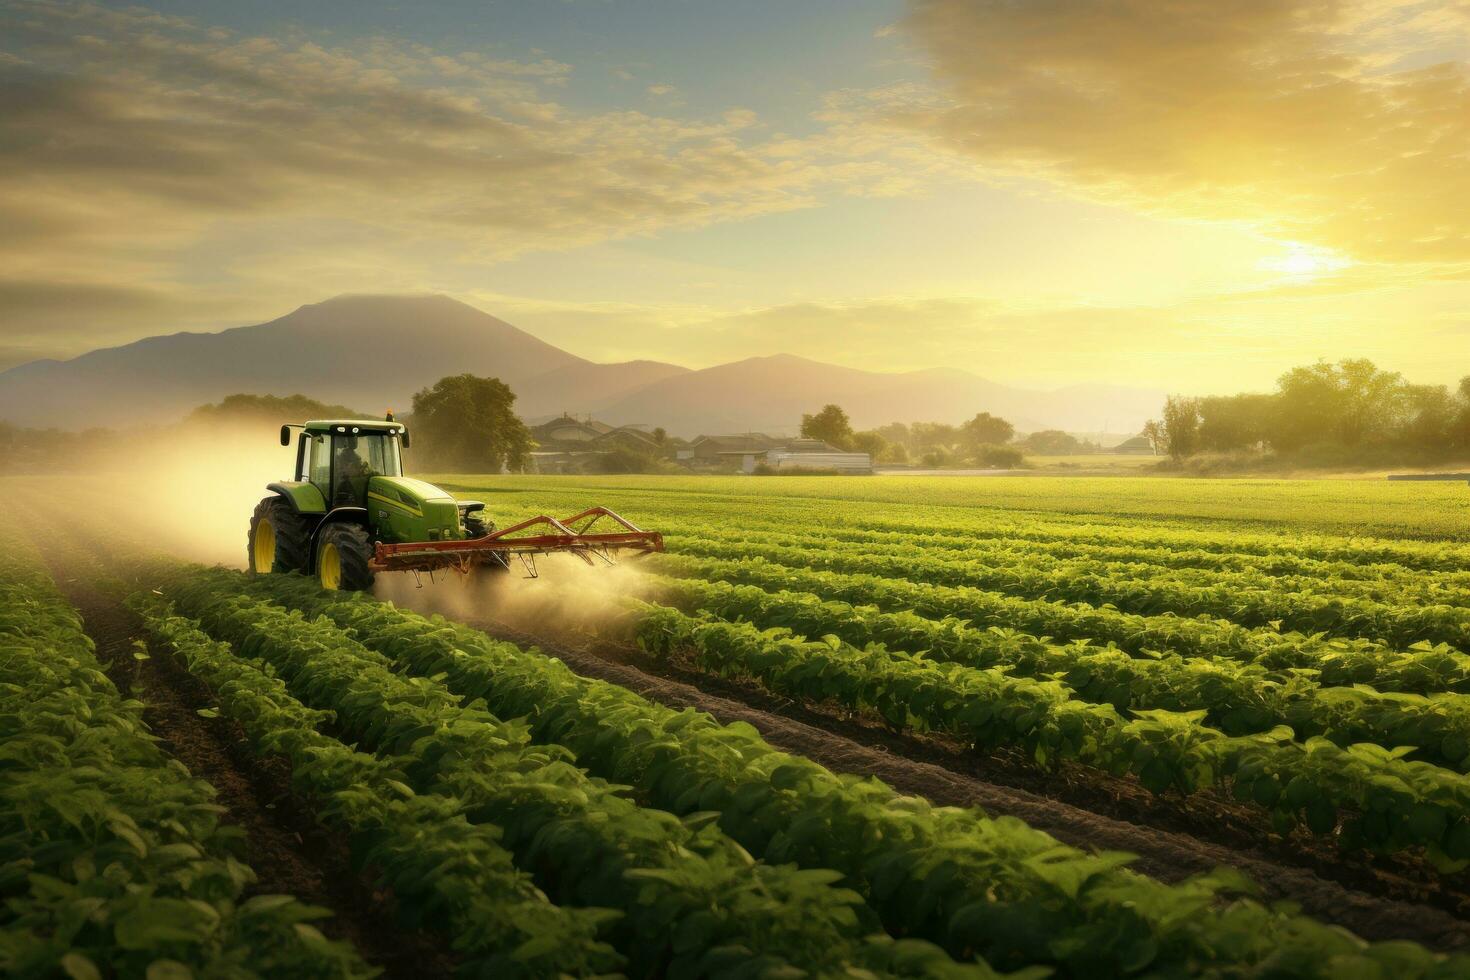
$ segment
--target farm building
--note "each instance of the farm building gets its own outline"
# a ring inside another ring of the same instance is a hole
[[[844,452],[828,446],[825,451],[794,450],[787,448],[772,450],[751,459],[749,464],[741,466],[744,472],[751,472],[761,463],[774,470],[782,471],[803,470],[834,470],[843,474],[865,475],[873,473],[871,455],[864,452]]]
[[[1138,455],[1156,455],[1153,445],[1148,438],[1142,435],[1137,435],[1112,448],[1110,452],[1119,454]]]
[[[620,450],[644,456],[661,456],[669,448],[644,426],[632,425],[615,427],[590,418],[580,419],[565,415],[529,429],[540,448],[531,454],[535,470],[542,473],[575,473],[584,471],[599,458]]]
[[[747,433],[735,435],[700,435],[685,447],[677,449],[674,460],[692,470],[705,470],[738,468],[741,460],[746,455],[760,454],[781,444],[781,440],[761,433]]]

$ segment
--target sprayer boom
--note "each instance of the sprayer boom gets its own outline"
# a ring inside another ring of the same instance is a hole
[[[520,557],[531,575],[535,576],[534,556],[558,552],[570,552],[592,565],[597,557],[611,565],[617,552],[630,551],[636,556],[665,551],[660,532],[644,531],[605,507],[594,507],[561,521],[543,514],[474,539],[376,544],[370,566],[373,571],[430,571],[440,569],[470,570],[477,565],[493,561],[508,561],[511,556]],[[604,517],[622,527],[620,531],[591,534],[591,528]],[[541,533],[526,533],[544,528]]]

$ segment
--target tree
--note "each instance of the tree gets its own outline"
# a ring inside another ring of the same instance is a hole
[[[851,438],[850,447],[853,451],[868,453],[873,461],[877,461],[884,456],[889,448],[889,442],[877,432],[872,430],[855,433]]]
[[[1030,434],[1020,443],[1026,450],[1039,455],[1067,455],[1087,451],[1085,444],[1063,430],[1044,430]]]
[[[663,446],[667,439],[667,431],[662,427],[655,427],[651,434],[654,440],[658,445]]]
[[[1168,396],[1164,407],[1162,424],[1169,455],[1176,460],[1195,454],[1199,447],[1199,404],[1197,399],[1180,396]]]
[[[1451,443],[1454,447],[1462,449],[1470,448],[1470,376],[1465,376],[1459,383],[1456,402],[1458,407],[1450,436]]]
[[[212,425],[234,422],[263,424],[273,427],[289,422],[303,422],[309,419],[364,418],[364,414],[346,406],[324,403],[300,394],[285,396],[246,394],[230,394],[217,404],[202,405],[191,411],[185,422]]]
[[[1013,469],[1022,465],[1024,458],[1022,450],[1016,446],[1006,445],[987,444],[979,447],[976,453],[976,462],[983,467],[998,469]]]
[[[1257,447],[1267,440],[1276,398],[1270,394],[1245,394],[1207,397],[1198,400],[1200,448],[1207,451],[1225,452]]]
[[[1289,371],[1278,380],[1278,393],[1268,439],[1275,448],[1288,452],[1315,443],[1334,443],[1349,447],[1383,441],[1402,419],[1407,384],[1398,373],[1380,371],[1367,359],[1350,359],[1334,364],[1323,362]]]
[[[487,472],[518,471],[526,467],[533,444],[529,431],[512,411],[516,395],[499,379],[462,374],[443,378],[432,387],[421,390],[413,398],[413,445],[432,466],[459,472]]]
[[[1140,434],[1149,441],[1155,455],[1167,452],[1167,434],[1161,421],[1157,420],[1149,420],[1143,427]]]
[[[910,429],[906,424],[895,422],[878,427],[874,431],[890,443],[912,448]]]
[[[1010,422],[982,411],[961,426],[961,432],[965,444],[972,454],[977,453],[979,448],[986,445],[999,446],[1009,442],[1014,437],[1014,427]]]
[[[910,438],[909,451],[922,453],[937,449],[944,450],[947,454],[962,441],[960,430],[955,426],[943,423],[923,422],[916,422],[909,425]]]
[[[814,415],[803,415],[800,432],[803,437],[820,440],[839,449],[848,450],[851,446],[851,441],[854,433],[847,414],[836,404],[828,404],[821,411]]]
[[[1442,385],[1406,385],[1403,393],[1404,417],[1399,436],[1401,443],[1428,456],[1442,455],[1454,445],[1460,406],[1448,388]]]

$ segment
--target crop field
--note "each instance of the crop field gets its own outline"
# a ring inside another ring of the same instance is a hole
[[[1458,484],[1102,478],[572,478],[448,475],[429,479],[485,504],[497,524],[603,504],[665,537],[667,552],[606,569],[546,558],[539,576],[381,576],[374,594],[324,593],[310,577],[243,574],[246,514],[239,515],[238,554],[218,566],[77,483],[10,480],[0,528],[0,867],[0,972],[40,976],[553,977],[1470,977],[1470,489]]]

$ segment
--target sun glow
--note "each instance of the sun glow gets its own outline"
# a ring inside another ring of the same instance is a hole
[[[1349,266],[1352,261],[1330,250],[1298,242],[1285,242],[1285,253],[1263,259],[1257,264],[1260,269],[1277,273],[1288,279],[1300,280],[1313,279]]]

